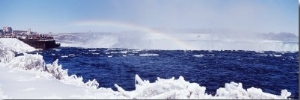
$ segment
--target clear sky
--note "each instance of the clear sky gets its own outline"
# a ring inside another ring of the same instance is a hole
[[[33,31],[42,32],[75,32],[98,31],[110,31],[115,29],[113,28],[106,28],[109,26],[94,24],[79,24],[85,22],[93,22],[98,23],[103,21],[116,23],[120,23],[151,28],[182,29],[194,29],[201,28],[222,29],[245,30],[260,32],[290,32],[298,35],[298,24],[299,20],[298,15],[298,0],[0,0],[0,27],[6,26],[10,26],[14,29],[26,30],[30,27]]]

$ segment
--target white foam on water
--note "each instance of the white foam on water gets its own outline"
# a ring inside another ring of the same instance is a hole
[[[203,57],[205,55],[202,54],[198,54],[200,55],[192,55],[195,57]]]
[[[75,54],[70,54],[67,56],[71,57],[75,57]]]
[[[94,55],[99,55],[101,53],[91,53]]]
[[[54,48],[53,50],[57,51],[61,51],[61,49],[58,49]]]
[[[98,50],[93,49],[92,50],[88,50],[88,51],[92,51],[93,52]]]
[[[66,55],[64,55],[60,57],[64,58],[67,58],[69,56]]]
[[[154,54],[147,53],[143,54],[139,54],[139,56],[159,56],[159,54]]]
[[[277,54],[272,55],[276,57],[281,57],[283,55]]]

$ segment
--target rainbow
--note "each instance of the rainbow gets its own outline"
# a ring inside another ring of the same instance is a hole
[[[117,27],[121,28],[126,29],[136,30],[148,33],[158,37],[166,39],[174,43],[174,45],[178,46],[178,49],[187,50],[195,49],[193,47],[181,40],[176,37],[172,36],[172,35],[161,32],[158,31],[147,27],[145,27],[138,25],[121,22],[111,21],[104,20],[106,21],[98,20],[90,20],[88,21],[77,21],[73,23],[72,24],[72,25],[81,26],[97,26],[101,27],[106,26],[113,27]]]

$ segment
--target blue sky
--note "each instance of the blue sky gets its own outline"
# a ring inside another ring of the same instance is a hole
[[[298,15],[298,0],[0,0],[0,13],[0,26],[10,26],[16,29],[26,30],[30,28],[35,31],[40,32],[53,32],[57,33],[62,32],[75,32],[98,31],[111,31],[114,29],[96,25],[88,25],[82,26],[73,24],[77,22],[87,21],[91,22],[104,21],[110,21],[124,23],[151,28],[174,29],[196,29],[201,28],[242,30],[260,32],[290,32],[298,35],[298,24],[299,20]]]

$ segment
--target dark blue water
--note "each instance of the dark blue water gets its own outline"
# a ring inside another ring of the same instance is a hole
[[[207,88],[206,92],[214,95],[217,88],[224,87],[224,83],[235,82],[240,82],[243,84],[243,88],[255,87],[260,88],[265,92],[280,95],[281,89],[286,89],[293,94],[290,98],[298,99],[298,62],[298,52],[293,53],[289,52],[284,53],[280,52],[267,51],[263,52],[245,51],[240,50],[236,51],[207,51],[203,50],[199,51],[169,50],[144,50],[140,51],[127,49],[113,49],[95,48],[91,49],[77,48],[59,48],[57,49],[45,50],[40,52],[44,57],[45,61],[48,63],[52,63],[55,59],[59,59],[59,63],[63,65],[63,69],[68,69],[68,75],[75,74],[83,77],[85,82],[89,79],[95,79],[99,82],[101,87],[111,88],[115,90],[114,84],[118,84],[126,90],[134,90],[134,77],[136,73],[143,79],[150,80],[150,82],[154,82],[158,77],[167,78],[183,76],[188,82],[195,82]],[[139,56],[144,54],[156,54],[152,56]],[[196,57],[193,55],[201,55]]]

